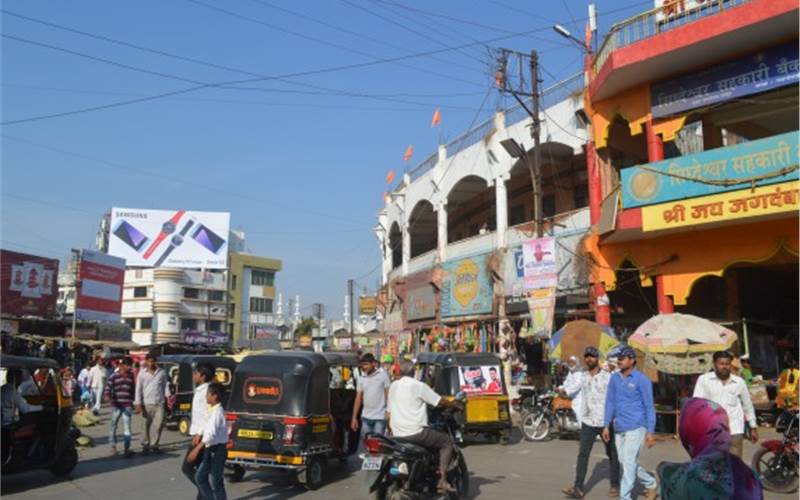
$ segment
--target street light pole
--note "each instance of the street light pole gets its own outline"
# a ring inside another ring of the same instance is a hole
[[[74,274],[74,287],[73,312],[71,330],[71,342],[74,347],[76,340],[76,325],[78,305],[78,297],[80,293],[80,250],[76,249],[72,249],[74,267],[75,265]]]

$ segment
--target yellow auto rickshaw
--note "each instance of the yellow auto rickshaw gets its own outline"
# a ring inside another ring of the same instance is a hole
[[[482,434],[490,437],[496,442],[507,443],[512,429],[509,407],[509,398],[507,392],[500,357],[492,353],[453,353],[421,353],[417,356],[415,374],[417,379],[427,383],[441,396],[451,398],[460,392],[467,394],[465,421],[461,432],[475,435]]]

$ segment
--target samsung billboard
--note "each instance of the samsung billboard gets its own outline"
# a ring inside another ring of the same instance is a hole
[[[112,208],[109,242],[109,254],[125,259],[129,267],[161,267],[223,269],[227,267],[228,242],[230,214],[221,212],[203,212],[184,210],[167,210]]]

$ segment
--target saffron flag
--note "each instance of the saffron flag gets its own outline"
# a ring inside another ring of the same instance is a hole
[[[413,154],[413,145],[409,145],[406,151],[403,156],[403,160],[407,162],[412,158]]]
[[[435,127],[440,125],[441,121],[441,115],[440,108],[437,107],[435,111],[431,120],[431,123],[430,128]]]
[[[386,178],[386,182],[387,184],[391,184],[393,181],[395,177],[395,172],[392,170],[391,170],[387,173]]]

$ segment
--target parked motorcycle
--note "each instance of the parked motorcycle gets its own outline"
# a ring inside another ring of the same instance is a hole
[[[522,412],[520,425],[524,438],[529,441],[542,441],[550,437],[561,437],[579,432],[580,426],[576,415],[572,409],[570,400],[559,396],[557,393],[551,391],[539,397],[533,410]]]
[[[779,440],[769,440],[761,443],[761,447],[755,454],[752,460],[752,467],[760,477],[763,485],[768,490],[781,493],[790,493],[798,490],[798,410],[786,410],[777,418],[775,430],[783,434],[783,438]]]
[[[466,497],[469,489],[469,473],[464,456],[457,444],[457,435],[459,426],[454,416],[461,410],[434,408],[429,424],[431,428],[447,433],[453,443],[454,451],[448,473],[448,481],[456,489],[455,493],[437,494],[437,486],[439,478],[439,457],[438,452],[403,440],[403,438],[392,438],[380,435],[368,435],[364,442],[366,451],[362,465],[362,470],[378,472],[370,487],[370,492],[375,500],[404,500],[418,498],[437,498],[443,500],[453,500]],[[457,399],[462,402],[466,397],[458,395]]]
[[[532,386],[520,386],[518,390],[518,397],[511,401],[512,408],[518,413],[522,414],[524,412],[529,411],[533,411],[537,403],[539,397],[539,393],[544,393]]]

